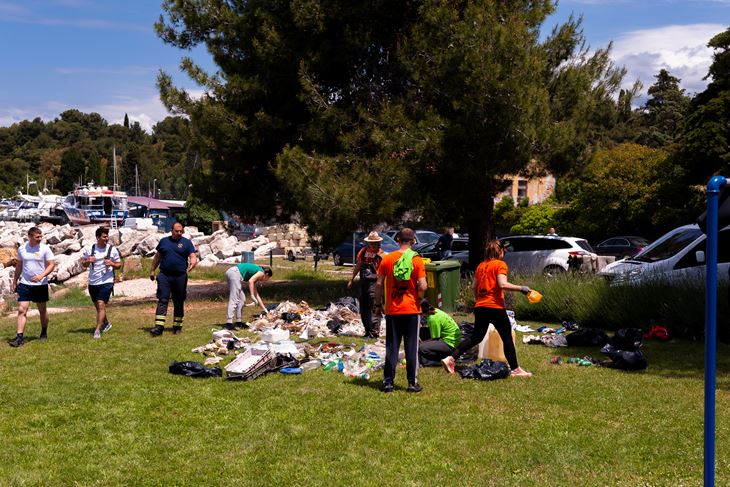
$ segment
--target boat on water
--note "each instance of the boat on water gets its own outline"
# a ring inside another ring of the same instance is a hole
[[[62,207],[70,222],[78,225],[95,224],[104,224],[112,226],[121,226],[128,215],[128,197],[126,192],[110,189],[108,187],[95,185],[93,181],[89,181],[88,183],[77,187],[65,198]]]

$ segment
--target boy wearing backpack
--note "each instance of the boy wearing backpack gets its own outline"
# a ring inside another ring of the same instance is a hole
[[[96,327],[93,335],[93,339],[100,339],[102,333],[108,331],[112,326],[106,315],[106,306],[113,291],[114,281],[114,270],[121,267],[121,259],[118,250],[109,244],[109,228],[100,227],[95,231],[96,243],[89,248],[84,250],[82,261],[83,267],[89,267],[89,273],[88,290],[97,312],[96,321]]]

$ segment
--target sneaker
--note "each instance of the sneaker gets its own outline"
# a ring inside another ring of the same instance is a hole
[[[380,388],[380,391],[384,393],[392,393],[394,390],[394,385],[392,384],[388,384],[384,383]]]
[[[164,330],[164,326],[160,325],[156,325],[150,329],[150,334],[154,337],[161,336]]]
[[[19,347],[23,345],[24,343],[24,338],[19,336],[16,336],[16,337],[8,342],[10,347]]]
[[[101,329],[101,333],[105,333],[109,331],[112,327],[112,323],[108,322],[104,324]]]
[[[510,375],[514,377],[531,377],[533,373],[526,371],[520,367],[517,368],[511,371]]]
[[[99,330],[95,330],[93,335],[93,339],[100,339],[101,337],[101,331]]]
[[[422,391],[422,386],[418,383],[414,383],[416,384],[409,384],[407,387],[406,392],[411,393],[417,393]]]
[[[180,325],[174,325],[172,330],[174,335],[181,333],[182,331],[182,326]]]
[[[39,338],[40,341],[44,341],[47,340],[47,328],[45,329],[42,328],[41,331]]]
[[[240,321],[234,323],[234,327],[237,329],[248,329],[249,327],[250,326],[246,323],[240,322]]]
[[[455,372],[455,362],[454,357],[450,356],[441,360],[442,364],[446,371],[450,374],[454,374]]]

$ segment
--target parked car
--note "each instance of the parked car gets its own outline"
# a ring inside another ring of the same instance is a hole
[[[429,230],[415,230],[415,238],[416,236],[415,244],[423,244],[434,243],[438,240],[439,236],[437,233]],[[389,230],[382,233],[388,236],[395,240],[398,230]]]
[[[468,238],[461,237],[457,238],[454,238],[452,242],[452,253],[448,260],[459,260],[462,264],[462,268],[468,267],[469,261],[469,242]]]
[[[367,232],[353,232],[353,237],[343,242],[335,248],[332,254],[333,262],[336,266],[340,266],[348,264],[352,266],[357,253],[363,248],[365,244],[363,240],[368,234]],[[384,239],[381,243],[381,248],[386,252],[390,252],[400,249],[399,245],[390,237],[386,234],[382,232],[378,234]],[[353,239],[355,244],[353,249]]]
[[[635,236],[617,236],[605,240],[593,248],[596,254],[601,255],[614,256],[618,259],[622,259],[632,257],[641,251],[651,243],[643,237]]]
[[[689,283],[703,286],[706,273],[705,259],[706,237],[697,224],[679,227],[669,232],[648,246],[641,252],[631,258],[615,262],[602,269],[599,274],[616,283],[640,284],[652,281],[659,281],[671,283]],[[718,280],[727,281],[730,262],[730,225],[720,229],[718,241]]]
[[[545,236],[536,235],[532,236],[510,236],[499,239],[507,249],[504,259],[511,272],[522,274],[533,274],[542,273],[548,275],[561,274],[569,269],[568,260],[570,256],[584,256],[595,257],[596,255],[588,242],[582,238],[543,235]]]
[[[438,260],[440,256],[439,252],[436,248],[436,241],[431,243],[416,244],[412,246],[412,249],[417,252],[420,256],[424,258],[428,258],[432,260]]]

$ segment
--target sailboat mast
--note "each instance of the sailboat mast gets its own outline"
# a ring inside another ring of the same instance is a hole
[[[113,191],[117,191],[118,187],[117,180],[117,172],[116,157],[116,153],[115,146],[113,146]]]

